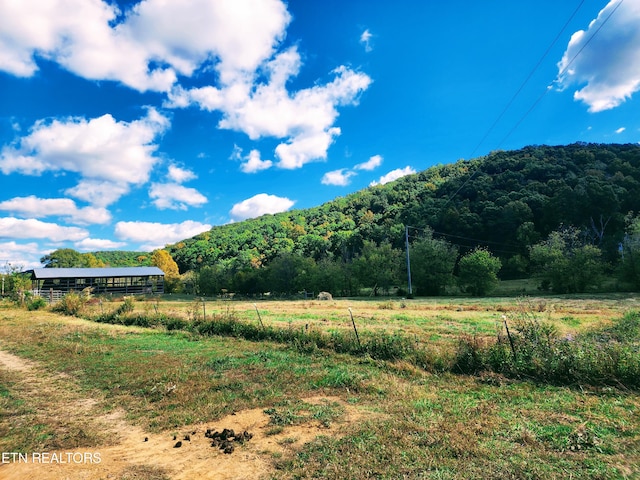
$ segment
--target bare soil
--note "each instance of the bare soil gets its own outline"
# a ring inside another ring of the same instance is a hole
[[[303,399],[306,403],[338,402],[344,410],[344,415],[329,427],[314,421],[298,425],[289,425],[276,430],[269,423],[270,417],[260,408],[236,412],[229,416],[201,424],[184,426],[174,431],[151,433],[126,421],[124,408],[106,413],[101,398],[86,397],[68,375],[49,372],[37,363],[0,350],[0,369],[14,373],[16,380],[15,389],[21,397],[32,403],[37,412],[38,422],[57,425],[58,431],[68,432],[58,449],[46,447],[36,452],[21,452],[23,457],[11,456],[11,452],[5,452],[0,464],[0,480],[38,479],[43,480],[84,479],[258,479],[274,475],[274,459],[285,457],[320,435],[339,436],[363,416],[357,409],[338,398],[321,396]],[[212,446],[211,433],[226,429],[249,433],[251,438],[233,443],[233,453],[226,453],[216,445]]]

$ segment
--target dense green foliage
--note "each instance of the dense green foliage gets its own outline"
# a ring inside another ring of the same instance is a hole
[[[81,268],[104,267],[105,265],[101,262],[91,253],[81,253],[69,248],[64,248],[56,250],[49,254],[43,256],[40,260],[43,265],[48,268]]]
[[[69,248],[62,248],[54,251],[42,257],[40,260],[43,265],[48,268],[86,268],[119,267],[148,266],[152,266],[152,257],[150,253],[145,252],[123,251],[99,251],[91,253],[81,253]]]
[[[454,277],[453,273],[457,256],[457,247],[453,246],[444,240],[433,238],[431,230],[427,229],[422,237],[412,243],[410,250],[411,264],[411,272],[413,281],[417,287],[416,292],[419,295],[437,295],[445,293],[445,288],[454,283]]]
[[[552,232],[545,241],[532,246],[530,254],[531,260],[535,273],[542,281],[542,287],[545,289],[549,288],[556,293],[576,293],[583,292],[589,287],[596,286],[600,283],[605,267],[601,259],[601,251],[597,246],[585,243],[581,236],[581,232],[572,227]]]
[[[122,251],[116,250],[114,251],[101,251],[93,252],[93,256],[105,266],[114,267],[125,267],[148,266],[152,266],[152,258],[150,253],[148,252]]]
[[[499,259],[491,254],[488,250],[481,248],[477,248],[462,257],[459,262],[459,282],[463,290],[467,291],[474,296],[483,296],[487,294],[497,286],[498,282],[498,278],[497,274],[501,267],[501,263]]]
[[[621,266],[623,278],[631,283],[635,289],[640,289],[640,216],[634,217],[630,215],[627,218],[627,226],[621,252],[622,256]]]

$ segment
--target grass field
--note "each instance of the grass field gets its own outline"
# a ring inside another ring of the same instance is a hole
[[[174,300],[170,297],[165,297],[161,300],[150,299],[134,302],[135,311],[180,316],[186,318],[202,318],[203,314],[210,316],[232,314],[240,320],[257,323],[261,321],[266,325],[297,328],[303,327],[329,331],[333,329],[352,329],[350,308],[357,326],[366,330],[384,330],[390,332],[401,332],[418,337],[420,341],[457,338],[460,333],[464,333],[493,336],[504,316],[522,309],[531,310],[557,327],[561,332],[572,333],[611,321],[629,310],[640,309],[640,298],[634,295],[623,294],[597,297],[511,297],[478,299],[455,297],[442,297],[410,300],[387,297],[363,299],[352,299],[288,301],[224,300],[203,298]],[[95,315],[115,308],[108,302],[92,303],[88,312]]]
[[[640,393],[620,386],[551,385],[484,372],[478,375],[432,374],[405,361],[387,361],[319,349],[307,350],[288,344],[229,337],[199,336],[189,332],[96,323],[47,311],[27,312],[6,303],[0,305],[0,446],[1,452],[99,452],[101,463],[60,464],[0,463],[0,478],[180,478],[487,479],[640,479]],[[505,322],[524,308],[568,337],[613,323],[628,311],[640,309],[640,298],[632,295],[593,297],[554,297],[471,299],[351,299],[328,301],[233,301],[168,298],[134,302],[135,313],[182,316],[186,319],[231,315],[241,321],[283,328],[348,332],[356,326],[362,334],[373,331],[400,332],[421,344],[451,349],[461,334],[492,338]],[[211,446],[203,434],[207,428],[221,429],[229,425],[252,432],[253,438],[227,456]],[[96,315],[117,309],[119,302],[92,302],[89,312]],[[173,445],[188,433],[191,438],[178,449]]]

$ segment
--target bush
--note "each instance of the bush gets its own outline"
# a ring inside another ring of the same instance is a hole
[[[48,305],[47,301],[44,298],[40,297],[34,297],[29,299],[28,299],[26,304],[27,308],[29,311],[38,310],[44,308]]]
[[[67,315],[74,316],[79,316],[82,312],[87,302],[88,298],[85,296],[72,291],[63,296],[61,300],[52,307],[53,311]]]

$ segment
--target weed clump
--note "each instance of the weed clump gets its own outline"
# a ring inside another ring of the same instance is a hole
[[[72,291],[62,297],[60,301],[55,304],[51,309],[56,312],[71,316],[80,316],[82,313],[88,301],[88,296]]]
[[[610,327],[577,336],[561,336],[554,327],[539,320],[531,309],[523,308],[514,319],[506,334],[500,331],[495,341],[480,340],[474,337],[463,337],[459,342],[453,367],[455,371],[472,374],[489,371],[506,375],[560,384],[579,384],[621,386],[628,388],[640,388],[640,312],[629,312]]]
[[[28,310],[30,311],[39,310],[45,308],[48,304],[47,302],[44,298],[37,296],[29,299],[27,299],[26,304]]]

